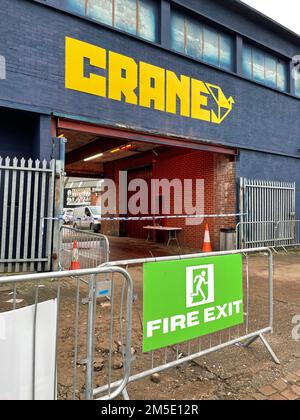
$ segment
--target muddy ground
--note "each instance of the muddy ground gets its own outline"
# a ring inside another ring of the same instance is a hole
[[[259,340],[248,349],[233,346],[161,373],[155,381],[148,378],[129,384],[127,390],[131,399],[154,400],[201,399],[252,399],[259,388],[268,384],[292,371],[300,368],[300,343],[292,339],[293,317],[300,314],[300,252],[291,251],[287,254],[283,252],[274,255],[274,307],[275,311],[274,334],[267,337],[282,364],[277,366]],[[84,363],[86,349],[87,305],[81,300],[87,298],[87,287],[83,282],[79,283],[79,322],[77,339],[75,333],[77,283],[73,279],[61,282],[61,301],[58,352],[58,391],[60,399],[70,399],[73,395],[78,399],[84,399],[86,367]],[[125,328],[126,322],[125,310],[120,314],[122,279],[117,274],[114,279],[115,285],[114,302],[103,299],[97,302],[96,315],[94,380],[95,386],[101,386],[107,383],[109,378],[109,328],[112,308],[114,309],[113,354],[111,366],[112,380],[121,379],[123,374],[120,324]],[[142,267],[134,266],[129,269],[134,281],[135,302],[133,306],[132,349],[133,358],[132,373],[137,373],[184,355],[198,351],[200,345],[202,350],[218,344],[245,332],[236,328],[213,336],[211,340],[204,338],[189,345],[184,343],[178,348],[169,348],[166,355],[164,351],[156,353],[153,360],[150,354],[142,355]],[[268,325],[267,299],[268,295],[267,278],[267,255],[260,254],[249,258],[249,281],[251,286],[249,296],[249,332]],[[39,292],[41,301],[56,296],[57,282],[46,282]],[[129,239],[112,248],[112,260],[121,259],[128,255]],[[18,287],[18,299],[25,299],[21,305],[32,304],[33,285]],[[177,254],[178,250],[174,248],[167,248],[157,245],[150,250],[154,255]],[[149,256],[149,248],[145,256],[145,244],[135,243],[136,248],[130,257]],[[6,302],[8,293],[3,287],[0,291],[1,311],[12,309]],[[78,352],[76,365],[74,353],[76,338]],[[191,250],[180,250],[185,254]]]

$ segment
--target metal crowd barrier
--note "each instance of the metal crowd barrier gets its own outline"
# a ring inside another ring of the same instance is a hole
[[[81,230],[63,225],[60,230],[60,244],[59,267],[63,270],[69,270],[72,257],[74,241],[77,241],[78,249],[79,261],[81,269],[90,268],[95,268],[104,263],[109,261],[110,249],[108,238],[104,235],[92,232],[88,230]]]
[[[32,305],[35,314],[33,324],[35,342],[39,303],[54,299],[58,301],[56,358],[57,376],[55,374],[53,396],[62,399],[114,399],[121,394],[128,400],[127,384],[183,364],[233,345],[247,346],[260,339],[276,363],[280,363],[264,335],[273,331],[273,258],[270,248],[262,248],[227,251],[216,253],[173,256],[109,262],[98,268],[91,269],[5,277],[0,278],[0,313]],[[243,278],[244,324],[202,337],[147,353],[142,353],[142,323],[143,267],[145,263],[154,262],[197,259],[197,265],[202,258],[223,256],[238,254],[243,255]],[[32,359],[27,362],[32,364],[32,399],[35,399],[36,371],[36,347],[34,343]],[[258,275],[252,274],[252,261],[257,262],[257,254],[263,259],[265,267],[261,267]],[[133,278],[135,282],[135,298],[133,302]],[[9,286],[5,291],[4,285]]]
[[[300,220],[287,220],[283,221],[264,221],[242,222],[238,223],[236,227],[236,249],[247,247],[252,248],[250,247],[265,246],[270,247],[275,250],[278,248],[296,247],[300,245]]]
[[[29,335],[33,330],[33,350],[31,356],[23,362],[30,371],[29,383],[21,385],[30,387],[32,400],[38,399],[37,387],[40,383],[41,377],[37,377],[37,370],[41,367],[36,343],[41,341],[37,327],[41,325],[40,312],[41,304],[57,301],[57,318],[56,322],[57,336],[53,343],[56,347],[56,356],[53,383],[52,399],[92,399],[94,386],[107,385],[107,394],[103,398],[110,399],[115,398],[125,390],[130,374],[132,317],[131,319],[133,288],[132,279],[128,272],[122,268],[113,266],[74,271],[67,271],[0,277],[0,343],[4,344],[5,336],[2,329],[7,315],[12,311],[16,317],[19,309],[26,307],[34,312],[31,328],[25,327]],[[2,372],[7,371],[7,360],[0,359],[0,382]],[[14,372],[20,360],[19,354],[10,369]],[[118,387],[111,388],[111,382],[118,380]],[[47,330],[47,325],[42,325],[43,331]],[[110,296],[109,303],[104,297]],[[16,324],[16,334],[20,333]],[[21,381],[21,371],[17,379]],[[18,350],[24,352],[23,348]]]
[[[138,288],[135,292],[137,298],[133,304],[133,346],[135,350],[135,354],[131,369],[133,374],[128,378],[128,383],[143,379],[153,374],[167,370],[233,345],[249,346],[259,338],[271,355],[274,362],[279,364],[279,361],[266,339],[265,334],[273,332],[273,256],[269,248],[261,248],[237,250],[214,253],[173,256],[109,262],[106,267],[124,266],[135,280],[135,285],[142,284],[143,276],[143,264],[151,262],[172,261],[188,259],[197,259],[197,265],[202,258],[238,254],[243,254],[243,284],[245,319],[244,324],[180,344],[147,353],[142,353],[142,347],[140,338],[142,334],[142,327],[141,323],[143,306],[142,299],[142,288]],[[258,254],[265,259],[265,269],[260,271],[260,275],[252,276],[251,263],[256,260]],[[108,393],[108,385],[94,389],[94,399],[104,399],[103,393]],[[120,380],[110,384],[110,390],[120,386]],[[137,366],[145,366],[141,372]],[[268,273],[264,279],[264,273]]]

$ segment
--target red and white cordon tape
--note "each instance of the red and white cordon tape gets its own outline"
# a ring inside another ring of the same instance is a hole
[[[169,219],[180,219],[199,218],[203,219],[210,218],[217,218],[234,217],[246,215],[246,213],[234,213],[232,214],[209,215],[172,215],[150,216],[132,216],[128,217],[112,216],[107,216],[103,217],[95,218],[95,220],[100,221],[136,221],[147,220],[152,221],[150,220]],[[81,220],[81,218],[76,218],[73,220]]]

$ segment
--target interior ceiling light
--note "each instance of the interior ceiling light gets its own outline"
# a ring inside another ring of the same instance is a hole
[[[84,162],[86,162],[99,158],[103,156],[103,153],[99,153],[99,154],[94,155],[84,159]]]
[[[122,147],[121,146],[121,150],[128,150],[132,148],[132,144],[128,144]]]
[[[117,148],[112,150],[111,149],[110,153],[115,153],[120,151],[122,149],[118,148]]]
[[[124,151],[129,150],[132,148],[132,144],[128,144],[123,146],[122,146],[114,149],[109,152],[112,153],[116,153],[120,151]]]

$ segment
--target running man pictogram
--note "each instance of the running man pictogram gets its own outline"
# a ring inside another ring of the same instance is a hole
[[[208,287],[209,285],[209,283],[207,277],[207,271],[203,270],[202,270],[201,274],[194,277],[196,278],[193,279],[193,283],[195,287],[194,290],[196,291],[190,295],[194,298],[195,297],[201,296],[202,297],[201,301],[204,301],[208,299],[207,293],[204,292],[203,289],[204,286]]]
[[[205,265],[187,267],[186,272],[186,305],[188,308],[207,304],[214,302],[214,264],[209,264]]]

